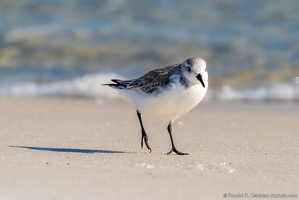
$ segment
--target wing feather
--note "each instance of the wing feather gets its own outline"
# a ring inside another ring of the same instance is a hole
[[[138,90],[147,93],[152,93],[162,87],[164,87],[169,84],[169,75],[172,70],[180,64],[175,64],[177,65],[172,65],[164,68],[153,70],[147,73],[143,76],[139,78],[134,80],[127,85],[128,88]]]
[[[177,67],[181,64],[176,64],[174,65],[168,66],[164,68],[152,70],[139,78],[130,80],[126,80],[112,79],[110,80],[115,83],[107,84],[103,84],[114,88],[121,89],[129,89],[147,93],[152,93],[158,90],[162,87],[167,87],[170,81],[169,78],[170,75],[176,67]]]

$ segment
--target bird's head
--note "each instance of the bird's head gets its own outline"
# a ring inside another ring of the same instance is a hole
[[[184,77],[191,82],[195,84],[201,84],[204,88],[208,87],[208,74],[206,65],[206,61],[204,59],[196,57],[192,58],[190,58],[183,62],[181,66]]]

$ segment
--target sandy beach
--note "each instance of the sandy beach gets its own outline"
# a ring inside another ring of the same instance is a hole
[[[1,98],[0,127],[0,200],[55,200],[68,199],[73,200],[90,199],[207,199],[242,199],[246,198],[257,199],[264,195],[263,199],[274,199],[272,194],[293,195],[293,199],[299,199],[299,110],[298,105],[276,104],[261,105],[255,104],[234,104],[204,103],[176,121],[173,126],[174,139],[178,149],[191,155],[186,156],[166,155],[171,146],[169,136],[166,129],[167,122],[144,116],[144,122],[153,152],[149,153],[146,149],[140,150],[140,129],[136,113],[129,103],[117,102],[96,105],[88,100],[16,98]]]

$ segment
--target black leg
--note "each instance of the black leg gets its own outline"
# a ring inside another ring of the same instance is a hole
[[[172,135],[172,125],[173,121],[170,121],[168,126],[167,128],[170,136],[172,147],[172,149],[167,153],[168,155],[172,153],[173,152],[174,152],[179,155],[188,155],[188,153],[184,153],[177,150],[174,143]]]
[[[146,146],[149,150],[151,154],[151,152],[152,151],[148,143],[148,138],[143,125],[141,117],[141,113],[137,110],[137,114],[140,124],[142,132],[141,144],[141,148],[143,148],[143,143],[144,141]]]

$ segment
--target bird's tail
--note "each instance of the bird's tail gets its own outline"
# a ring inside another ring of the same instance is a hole
[[[116,89],[126,89],[128,84],[131,82],[129,81],[124,81],[117,79],[111,79],[112,83],[113,81],[114,83],[107,84],[103,84],[101,85],[109,86]]]

